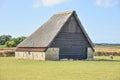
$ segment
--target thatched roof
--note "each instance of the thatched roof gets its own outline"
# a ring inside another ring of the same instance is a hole
[[[54,39],[60,31],[61,29],[71,16],[74,15],[76,18],[78,22],[78,23],[80,26],[83,32],[91,46],[92,48],[93,46],[93,44],[85,31],[79,20],[76,15],[76,12],[74,11],[70,11],[68,12],[62,12],[54,14],[48,21],[39,28],[31,35],[17,46],[18,47],[49,47],[49,46]]]

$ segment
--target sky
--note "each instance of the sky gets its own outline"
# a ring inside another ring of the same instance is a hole
[[[53,14],[57,12],[61,12],[75,10],[81,22],[89,36],[94,43],[120,43],[120,0],[0,0],[0,35],[8,35],[8,34],[14,37],[25,36],[29,36],[50,18]]]

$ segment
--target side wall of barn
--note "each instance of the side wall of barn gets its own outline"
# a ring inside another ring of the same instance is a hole
[[[41,60],[59,60],[59,49],[57,48],[48,48],[46,52],[35,52],[31,51],[33,52],[27,51],[16,51],[15,53],[15,57],[18,59],[28,59]]]
[[[16,51],[15,54],[15,58],[20,59],[28,59],[41,60],[45,60],[45,52],[35,52],[23,51]]]

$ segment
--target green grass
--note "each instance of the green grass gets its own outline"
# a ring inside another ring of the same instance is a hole
[[[44,61],[26,60],[18,60],[13,57],[0,57],[0,80],[120,80],[120,56],[118,56],[114,57],[114,60],[108,60],[109,58],[108,56],[104,57],[101,57],[97,56],[94,58],[99,58],[102,60],[98,61]]]
[[[0,48],[6,48],[6,46],[4,45],[0,45]]]

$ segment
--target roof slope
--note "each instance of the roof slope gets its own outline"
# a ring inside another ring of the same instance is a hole
[[[60,31],[63,26],[68,20],[72,15],[74,15],[76,19],[76,20],[78,23],[83,32],[83,33],[87,39],[89,43],[91,46],[92,47],[94,46],[92,42],[88,36],[88,35],[84,29],[79,19],[78,19],[75,11],[70,11],[68,12],[62,12],[54,14],[48,21],[39,28],[36,30],[38,31],[36,31],[26,39],[17,46],[18,47],[49,47],[49,46],[53,40],[57,35]]]
[[[72,10],[71,12],[57,13],[52,16],[48,21],[39,28],[36,30],[38,31],[36,31],[26,39],[17,46],[18,47],[48,47],[51,42],[57,34],[61,29],[62,27],[72,14],[73,12]]]
[[[79,19],[76,15],[74,15],[76,19],[76,20],[78,23],[78,24],[82,31],[89,43],[93,50],[95,49],[93,49],[94,45],[93,42],[92,42],[84,28]]]

